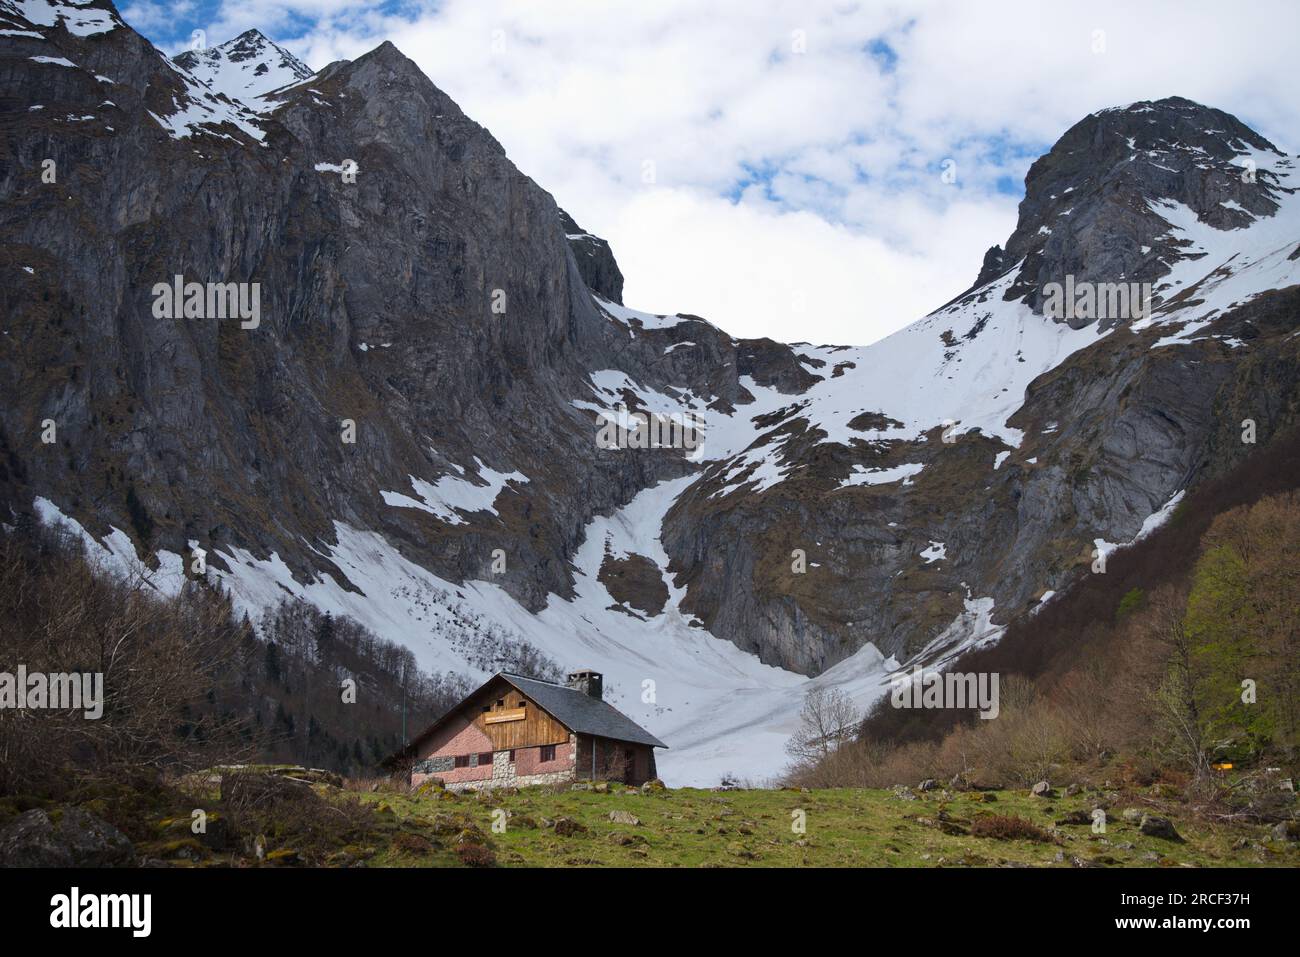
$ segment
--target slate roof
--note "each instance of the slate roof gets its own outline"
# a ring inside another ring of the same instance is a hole
[[[383,766],[396,766],[400,759],[410,756],[418,745],[494,680],[499,677],[527,696],[571,731],[667,749],[666,745],[609,704],[574,689],[548,682],[504,672],[499,672],[412,739],[409,744],[383,761]]]
[[[609,704],[577,690],[552,683],[502,672],[497,675],[514,686],[572,731],[661,748],[668,748],[661,741]]]

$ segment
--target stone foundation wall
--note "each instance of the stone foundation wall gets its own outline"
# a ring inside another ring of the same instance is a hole
[[[534,786],[569,782],[574,780],[574,769],[570,767],[559,771],[539,774],[519,775],[513,773],[502,774],[499,778],[495,773],[492,779],[446,783],[447,790],[455,792],[473,791],[496,788]],[[494,760],[494,773],[497,767]]]

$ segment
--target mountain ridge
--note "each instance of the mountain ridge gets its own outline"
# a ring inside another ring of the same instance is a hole
[[[1183,179],[1167,189],[1153,156],[1102,188],[1078,235],[1058,223],[1067,151],[1033,172],[1035,195],[994,277],[876,345],[850,348],[736,339],[699,317],[655,315],[624,307],[615,257],[509,161],[504,149],[391,44],[257,96],[256,108],[173,64],[125,25],[84,37],[27,18],[45,0],[0,0],[3,15],[35,36],[3,38],[8,167],[25,172],[0,179],[0,298],[14,335],[5,337],[1,481],[8,510],[76,521],[121,568],[144,564],[159,589],[176,587],[192,548],[206,550],[209,572],[253,615],[291,593],[411,646],[425,666],[476,673],[456,647],[476,622],[519,635],[566,665],[603,669],[616,705],[673,746],[664,772],[690,780],[773,769],[810,679],[869,703],[894,667],[996,639],[1003,623],[1069,583],[1193,482],[1248,452],[1232,435],[1249,414],[1264,440],[1296,418],[1294,314],[1266,291],[1296,284],[1293,160],[1252,147],[1256,181],[1233,186],[1229,143],[1207,159],[1167,143]],[[1162,285],[1151,318],[1123,322],[1057,323],[1041,315],[1041,286],[1077,265],[1082,281],[1140,277]],[[147,290],[177,274],[200,281],[260,282],[261,326],[251,331],[225,320],[155,321]],[[600,451],[596,431],[618,408],[702,417],[703,449]],[[56,191],[32,175],[48,157],[60,172]],[[31,441],[45,419],[58,425],[55,449]],[[72,68],[31,60],[56,51]]]

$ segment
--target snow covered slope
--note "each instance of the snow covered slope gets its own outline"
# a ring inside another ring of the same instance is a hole
[[[1007,422],[1022,405],[1028,383],[1112,333],[1045,321],[1020,300],[1004,298],[1013,270],[871,347],[802,347],[799,353],[827,365],[853,363],[794,398],[743,378],[753,401],[730,412],[710,408],[700,396],[647,389],[623,371],[605,370],[591,374],[591,392],[574,405],[604,413],[629,393],[648,411],[692,411],[706,423],[701,472],[649,487],[623,508],[591,522],[575,558],[576,594],[567,600],[554,595],[545,610],[533,615],[491,581],[447,582],[404,558],[381,535],[336,523],[337,545],[327,553],[352,588],[326,575],[304,585],[275,556],[261,561],[239,547],[222,554],[230,569],[209,572],[230,588],[240,608],[255,616],[290,592],[412,647],[423,667],[486,676],[472,652],[488,635],[521,637],[568,667],[591,666],[605,672],[608,699],[671,745],[659,763],[671,784],[714,785],[724,773],[763,782],[779,772],[804,694],[810,687],[839,687],[863,709],[888,690],[889,676],[908,663],[883,655],[871,643],[811,679],[763,663],[731,642],[715,637],[682,604],[687,588],[675,584],[660,534],[666,515],[693,484],[720,485],[722,496],[778,486],[790,467],[770,434],[792,418],[806,418],[823,443],[890,440],[925,442],[925,434],[949,421],[955,433],[976,429],[1015,450],[1026,436]],[[1300,203],[1283,193],[1279,215],[1224,233],[1169,210],[1171,225],[1206,255],[1185,259],[1168,283],[1174,289],[1212,284],[1215,292],[1193,307],[1159,310],[1147,324],[1168,328],[1158,347],[1181,341],[1228,306],[1299,278],[1295,261],[1282,256],[1300,240]],[[597,578],[604,560],[645,555],[661,570],[671,597],[661,613],[647,617],[628,613]],[[967,598],[964,609],[916,658],[940,664],[968,648],[998,638],[991,598]],[[507,482],[524,478],[495,472],[479,464],[489,483],[480,489],[450,478],[420,493],[453,525],[464,521],[456,509],[489,510]],[[147,572],[137,563],[128,537],[116,531],[98,547],[115,568],[150,575],[164,592],[179,585],[180,556],[160,551],[160,570]],[[611,318],[647,329],[671,329],[683,319],[648,315],[601,301]],[[925,470],[921,465],[862,478],[863,483],[904,486]],[[892,421],[879,428],[853,428],[848,423],[863,413],[882,410]],[[931,540],[920,560],[942,561],[947,550]],[[1172,510],[1166,505],[1143,523],[1143,533]],[[424,507],[424,503],[393,495],[395,507]],[[53,504],[43,504],[46,519],[63,519]],[[943,330],[956,331],[956,344],[945,344]],[[457,499],[448,492],[452,485],[468,490]]]
[[[258,111],[266,109],[269,104],[263,99],[267,94],[302,81],[312,76],[314,72],[301,61],[254,29],[215,47],[189,50],[175,56],[173,60],[211,89]]]
[[[885,340],[862,348],[737,340],[698,317],[650,315],[619,305],[621,279],[611,255],[511,163],[500,146],[390,43],[314,75],[258,33],[171,61],[119,21],[106,3],[0,0],[0,47],[15,142],[43,142],[75,204],[51,204],[16,181],[0,181],[0,312],[11,331],[0,354],[0,504],[80,523],[108,565],[175,589],[192,548],[253,618],[293,594],[411,647],[424,667],[484,676],[508,644],[526,642],[564,667],[603,671],[611,701],[671,745],[660,764],[669,783],[714,784],[724,772],[761,780],[779,772],[805,690],[835,684],[866,708],[897,665],[948,661],[1086,573],[1094,552],[1134,538],[1205,472],[1244,453],[1227,428],[1251,416],[1264,439],[1290,421],[1298,224],[1292,161],[1229,116],[1182,100],[1160,101],[1087,117],[1030,170],[1019,227],[965,295]],[[263,322],[253,334],[210,319],[158,322],[149,307],[150,285],[183,271],[189,280],[260,283]],[[1055,322],[1042,314],[1041,287],[1067,273],[1087,281],[1152,281],[1160,297],[1154,315],[1140,322]],[[699,416],[705,439],[697,449],[605,449],[593,440],[618,407]],[[73,442],[54,456],[12,439],[49,416]],[[511,291],[506,319],[482,307],[495,288]],[[358,155],[366,160],[354,183],[330,173]],[[340,420],[356,424],[355,443],[340,440]],[[149,213],[147,243],[132,211]]]

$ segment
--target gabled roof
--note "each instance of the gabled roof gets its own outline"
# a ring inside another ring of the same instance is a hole
[[[459,702],[412,739],[409,744],[385,760],[382,764],[389,766],[410,755],[415,747],[499,677],[524,694],[572,732],[586,734],[667,749],[666,745],[609,704],[577,690],[553,683],[500,671]]]
[[[500,677],[533,700],[553,717],[574,732],[587,734],[662,748],[668,748],[661,741],[609,704],[580,691],[552,683],[502,672],[493,677]]]

